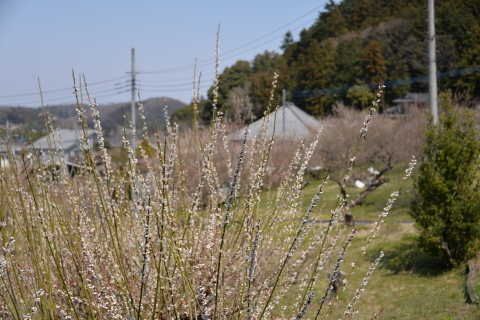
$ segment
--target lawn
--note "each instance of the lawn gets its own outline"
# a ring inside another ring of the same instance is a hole
[[[358,310],[357,319],[371,319],[380,312],[379,319],[480,319],[480,308],[476,305],[467,303],[465,281],[467,276],[465,266],[448,269],[441,260],[427,255],[417,250],[416,243],[418,232],[413,223],[403,223],[398,221],[413,220],[409,215],[410,205],[414,198],[412,179],[403,181],[405,166],[399,165],[385,175],[390,180],[368,196],[363,204],[351,210],[356,220],[377,220],[391,194],[401,185],[400,194],[384,223],[376,234],[376,238],[371,242],[365,255],[361,256],[362,248],[375,225],[357,225],[357,234],[348,250],[340,269],[350,275],[352,261],[357,265],[354,271],[349,277],[344,291],[340,293],[337,300],[330,300],[328,305],[324,305],[319,319],[338,319],[342,317],[346,307],[352,300],[366,273],[381,251],[386,254],[380,262],[353,309]],[[330,218],[330,210],[334,208],[339,189],[337,183],[330,181],[323,195],[324,202],[319,205],[322,220]],[[321,181],[312,181],[304,190],[302,210],[306,210]],[[314,318],[320,299],[318,298],[309,306],[308,318]],[[316,287],[317,292],[325,292],[328,277],[326,273]],[[351,199],[363,189],[350,187],[346,189]],[[344,240],[350,228],[339,227]],[[318,220],[311,223],[318,224]],[[268,198],[265,194],[264,199]]]
[[[384,251],[385,255],[370,278],[363,292],[353,308],[358,314],[353,315],[355,319],[373,319],[376,313],[380,313],[378,319],[410,319],[414,320],[425,319],[480,319],[480,308],[476,305],[466,303],[465,286],[466,273],[464,267],[445,269],[443,263],[435,258],[420,254],[415,255],[411,261],[404,260],[403,254],[414,247],[417,232],[412,224],[390,222],[384,224],[369,247],[365,256],[358,259],[359,255],[372,226],[358,226],[357,236],[352,243],[340,269],[348,274],[351,270],[351,263],[356,262],[355,271],[349,276],[345,290],[338,295],[338,299],[329,300],[324,306],[320,315],[319,319],[341,319],[348,304],[351,303],[368,270],[377,257],[380,251]],[[317,297],[310,307],[307,319],[313,319],[321,299]],[[328,276],[325,274],[315,289],[321,293],[325,291]]]
[[[391,194],[401,186],[400,191],[401,196],[397,200],[395,204],[389,212],[389,220],[413,220],[409,214],[410,204],[414,199],[413,190],[413,179],[402,180],[408,164],[399,164],[385,174],[388,181],[366,197],[362,205],[357,206],[351,209],[353,215],[355,220],[376,220],[386,205],[387,198],[388,200]],[[336,197],[339,192],[338,184],[334,181],[330,181],[325,189],[323,196],[324,201],[323,204],[324,219],[329,219],[329,211],[334,208],[336,202]],[[306,186],[304,193],[303,210],[307,209],[320,181],[310,181],[310,184]],[[345,191],[349,194],[349,198],[352,199],[366,188],[349,187],[347,186]],[[358,172],[366,171],[367,168],[359,168],[353,171]],[[334,173],[337,177],[342,173]]]

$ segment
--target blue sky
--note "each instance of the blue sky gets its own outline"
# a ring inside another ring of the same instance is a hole
[[[74,103],[72,91],[72,67],[77,75],[84,74],[90,85],[91,92],[99,103],[130,101],[130,92],[119,93],[128,85],[131,57],[131,48],[135,48],[138,76],[142,99],[165,96],[178,99],[187,103],[191,100],[194,64],[195,58],[199,61],[197,71],[202,73],[201,93],[205,95],[213,80],[216,34],[220,24],[220,70],[239,60],[252,60],[255,55],[266,50],[280,52],[279,47],[286,32],[290,30],[297,41],[299,31],[312,25],[324,7],[326,0],[317,1],[309,0],[244,0],[240,1],[200,0],[159,0],[155,1],[147,0],[84,0],[80,1],[62,0],[0,0],[0,105],[40,106],[40,101],[37,78],[39,77],[44,95],[45,104]]]

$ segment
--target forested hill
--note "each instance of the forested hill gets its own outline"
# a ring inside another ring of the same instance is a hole
[[[22,125],[22,132],[18,133],[22,137],[28,137],[28,131],[34,128],[37,133],[34,137],[37,138],[41,137],[45,131],[45,120],[43,110],[39,108],[15,107],[8,107],[0,106],[0,126],[4,125],[8,122],[12,125]],[[151,98],[143,101],[144,112],[146,124],[148,128],[163,127],[165,120],[165,106],[168,114],[185,107],[184,103],[176,99],[168,98]],[[111,133],[123,126],[122,114],[125,114],[129,120],[131,111],[130,102],[119,103],[109,104],[99,106],[100,116],[102,127],[107,134]],[[76,103],[75,104],[61,105],[50,106],[46,108],[52,117],[54,126],[62,128],[73,128],[77,122],[78,118],[77,107]],[[90,114],[89,107],[86,105],[89,126],[93,128],[93,124]],[[141,121],[137,117],[137,129],[142,127]]]
[[[277,88],[278,98],[284,88],[287,93],[287,99],[293,101],[302,108],[316,115],[327,114],[336,100],[342,100],[347,104],[361,108],[367,106],[374,97],[368,85],[386,81],[388,85],[386,92],[386,105],[410,91],[427,92],[429,83],[420,77],[428,75],[427,29],[427,0],[345,0],[338,3],[330,1],[312,26],[301,31],[297,42],[289,31],[286,35],[281,46],[283,53],[266,52],[258,54],[253,61],[238,61],[220,75],[218,106],[223,107],[228,114],[242,115],[238,101],[247,96],[253,104],[253,111],[257,116],[261,116],[268,101],[274,70],[279,74]],[[480,0],[435,0],[437,63],[440,90],[468,93],[476,98],[480,98],[480,71],[472,68],[480,65]],[[207,99],[199,103],[205,120],[209,119],[213,96],[211,87]],[[189,112],[185,112],[180,115],[185,116]]]

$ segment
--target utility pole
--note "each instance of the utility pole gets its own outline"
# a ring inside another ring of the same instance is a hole
[[[282,91],[282,104],[283,114],[282,116],[283,134],[285,138],[285,117],[286,99],[286,92],[284,88]]]
[[[135,137],[136,123],[135,99],[135,94],[136,88],[135,83],[136,81],[135,76],[136,78],[135,67],[135,48],[132,48],[131,51],[131,117],[132,125],[131,146],[132,149],[135,153],[136,145]]]
[[[436,56],[436,44],[435,25],[434,4],[434,0],[428,0],[428,46],[429,68],[429,96],[431,113],[433,117],[433,123],[436,125],[438,122],[438,116],[437,93],[437,79]]]

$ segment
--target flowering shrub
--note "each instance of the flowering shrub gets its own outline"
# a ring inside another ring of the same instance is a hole
[[[356,263],[344,267],[344,258],[356,232],[339,224],[348,208],[345,184],[351,172],[359,146],[368,136],[368,127],[374,116],[374,108],[370,109],[358,136],[343,179],[335,208],[330,212],[327,224],[312,223],[320,218],[319,206],[329,174],[324,177],[306,212],[300,210],[305,171],[318,143],[319,135],[309,143],[299,143],[289,166],[283,169],[278,189],[262,192],[270,155],[274,146],[273,137],[267,135],[267,119],[260,135],[247,142],[247,127],[235,161],[230,162],[227,132],[221,111],[216,111],[212,127],[201,132],[197,129],[191,130],[189,139],[183,138],[175,123],[167,122],[165,135],[156,134],[156,145],[140,152],[147,160],[145,174],[137,170],[137,158],[125,129],[123,142],[128,151],[128,162],[125,175],[115,169],[105,148],[97,103],[88,95],[104,169],[98,170],[88,142],[85,109],[78,100],[79,123],[82,133],[83,164],[73,178],[67,173],[65,160],[60,160],[58,172],[49,170],[61,157],[61,141],[52,141],[51,152],[41,167],[39,157],[33,157],[35,170],[29,170],[27,158],[17,162],[11,153],[8,157],[12,166],[0,170],[2,206],[0,269],[0,314],[5,319],[204,319],[322,318],[338,300],[329,295],[342,267],[347,271],[339,294],[346,295],[350,277],[356,267]],[[345,307],[344,320],[355,313],[358,301],[383,254],[382,252],[366,272],[360,287],[356,289]],[[356,262],[364,256],[398,195],[398,191],[392,195],[366,240]],[[219,175],[229,176],[229,187],[223,188]],[[179,141],[191,141],[188,149]],[[144,128],[141,140],[149,138]],[[50,132],[55,129],[47,122]],[[141,120],[145,120],[140,106]],[[78,96],[76,85],[73,92]]]

